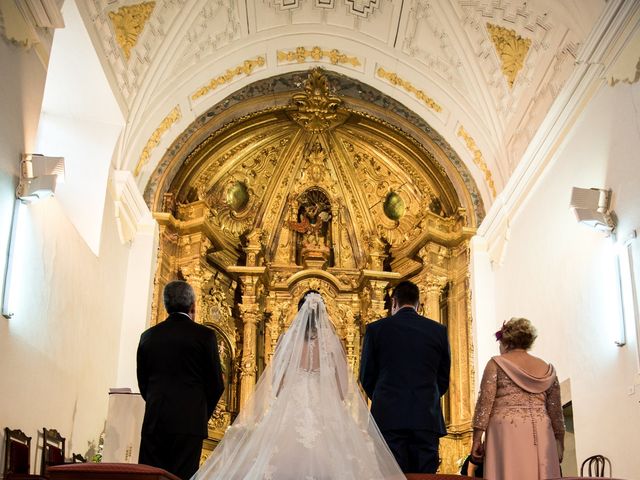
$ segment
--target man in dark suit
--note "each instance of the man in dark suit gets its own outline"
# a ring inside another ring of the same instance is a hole
[[[371,412],[382,434],[403,471],[414,473],[435,473],[439,464],[439,437],[447,435],[441,408],[440,398],[448,390],[450,369],[450,351],[446,327],[417,313],[416,309],[419,303],[419,289],[413,282],[403,281],[394,289],[392,300],[392,316],[368,324],[364,339],[360,369],[360,381],[367,395],[372,401]]]
[[[166,320],[146,330],[141,336],[137,354],[137,373],[140,392],[146,403],[139,457],[139,463],[160,467],[183,479],[189,479],[198,469],[203,439],[207,437],[207,424],[224,389],[216,336],[213,330],[195,322],[195,293],[187,282],[175,281],[167,284],[164,290],[164,305],[169,315]]]

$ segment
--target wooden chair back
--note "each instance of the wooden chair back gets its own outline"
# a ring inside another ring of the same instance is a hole
[[[46,475],[48,467],[65,464],[65,445],[66,439],[59,434],[58,430],[43,428],[43,443],[41,469],[40,475]]]
[[[5,427],[5,447],[4,466],[3,471],[6,479],[10,475],[28,475],[30,471],[30,452],[31,438],[18,429],[14,430]]]
[[[609,478],[612,472],[610,460],[602,455],[594,455],[584,460],[581,465],[580,472],[581,477],[585,476],[585,466],[587,469],[586,476],[591,477],[605,477],[605,467],[608,466],[609,472]]]

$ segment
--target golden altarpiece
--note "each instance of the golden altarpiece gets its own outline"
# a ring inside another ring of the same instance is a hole
[[[324,71],[317,69],[291,78],[294,90],[272,87],[270,95],[255,93],[202,118],[170,148],[145,195],[161,228],[153,302],[152,324],[165,318],[161,300],[162,287],[174,278],[186,279],[197,293],[197,321],[216,329],[227,388],[210,423],[209,437],[203,455],[212,449],[251,393],[278,340],[296,314],[298,299],[311,287],[321,292],[356,376],[362,339],[367,323],[388,315],[389,289],[400,279],[410,279],[420,286],[422,313],[448,325],[453,359],[450,390],[444,401],[449,434],[441,443],[442,471],[455,472],[455,462],[470,450],[473,385],[468,241],[478,220],[473,196],[439,145],[408,122],[372,101],[340,95]]]

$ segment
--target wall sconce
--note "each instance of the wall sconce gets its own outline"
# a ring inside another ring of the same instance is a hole
[[[611,195],[611,190],[595,188],[583,188],[573,187],[571,195],[570,208],[574,213],[579,223],[584,224],[599,231],[610,233],[615,229],[616,223],[615,213],[610,209]]]
[[[38,154],[23,154],[21,159],[20,180],[16,192],[16,197],[27,204],[54,195],[56,186],[59,181],[64,182],[64,157],[49,157]]]

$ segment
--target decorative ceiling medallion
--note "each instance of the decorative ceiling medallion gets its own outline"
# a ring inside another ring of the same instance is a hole
[[[208,84],[195,91],[191,96],[192,100],[195,100],[205,95],[219,87],[227,83],[231,82],[234,78],[243,74],[249,76],[255,68],[264,66],[266,62],[265,58],[261,56],[257,57],[258,58],[245,60],[241,65],[231,69],[227,69],[224,74],[210,80]]]
[[[501,61],[503,72],[511,88],[517,76],[524,64],[524,60],[528,52],[531,45],[531,40],[520,36],[514,30],[487,23],[487,27],[496,50]]]
[[[460,125],[456,134],[461,137],[465,142],[467,147],[472,154],[474,163],[480,168],[484,175],[486,183],[491,191],[493,199],[496,197],[496,190],[492,175],[485,161],[481,152],[477,146],[475,141],[467,132],[462,125]]]
[[[309,50],[305,47],[301,46],[292,51],[277,50],[277,58],[279,63],[291,62],[304,63],[309,59],[316,61],[320,61],[326,57],[331,64],[349,64],[355,67],[362,65],[357,57],[350,57],[342,53],[338,49],[324,50],[320,47],[316,46]]]
[[[237,181],[227,188],[226,195],[226,202],[229,207],[235,212],[239,212],[243,210],[247,205],[249,201],[249,191],[247,185],[243,182]]]
[[[138,38],[141,33],[155,6],[156,1],[152,1],[135,5],[125,6],[120,8],[116,11],[109,12],[109,17],[113,25],[117,42],[122,49],[125,57],[128,61],[132,49],[136,45]]]
[[[406,207],[405,203],[401,196],[395,191],[392,191],[387,194],[383,204],[383,210],[385,214],[389,219],[397,222],[403,217],[405,213]]]
[[[143,167],[149,160],[152,150],[158,145],[163,134],[175,123],[181,118],[181,114],[180,107],[177,105],[163,120],[158,128],[152,134],[142,152],[133,174],[137,177],[140,173]]]
[[[322,72],[321,68],[314,68],[310,72],[308,77],[304,84],[304,92],[297,93],[292,96],[291,103],[295,109],[290,112],[291,118],[307,130],[313,133],[318,133],[335,127],[343,122],[346,116],[338,114],[337,109],[343,101],[330,90],[328,79]]]
[[[401,87],[419,99],[428,107],[437,112],[441,112],[443,108],[430,97],[420,90],[415,87],[409,82],[399,77],[396,73],[387,71],[383,68],[379,67],[376,72],[378,76],[389,81],[392,85]]]

